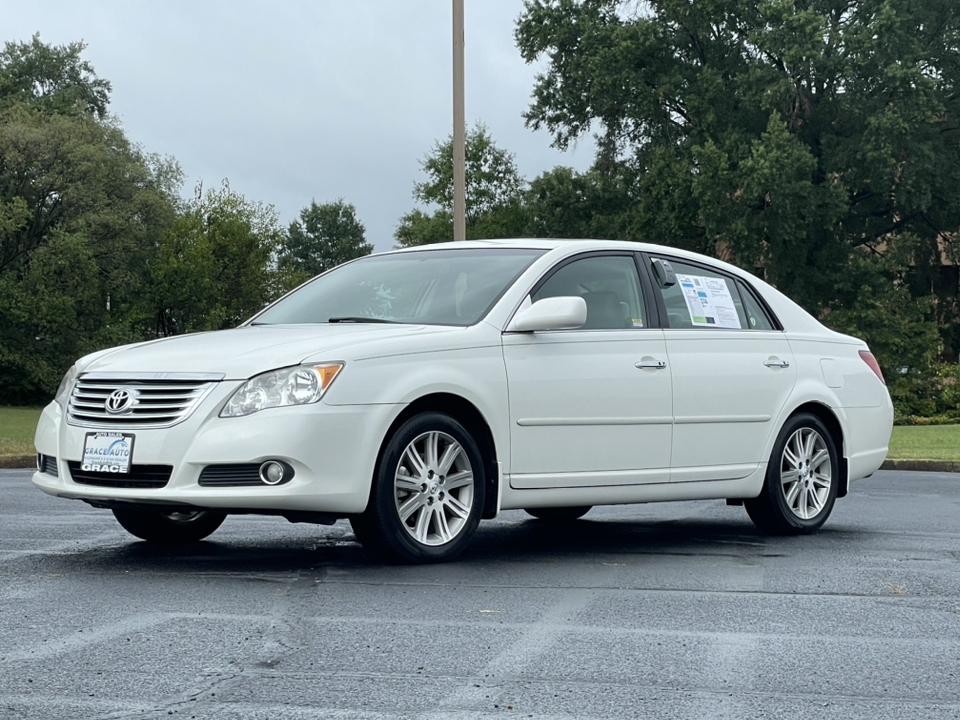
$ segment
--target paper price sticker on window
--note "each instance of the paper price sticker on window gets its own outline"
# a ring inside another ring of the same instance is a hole
[[[115,432],[86,433],[81,469],[88,472],[129,473],[135,435]]]
[[[741,322],[726,282],[721,278],[679,274],[676,276],[685,300],[692,324],[701,327],[715,327],[741,329]]]

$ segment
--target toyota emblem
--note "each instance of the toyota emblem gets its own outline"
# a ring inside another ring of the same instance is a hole
[[[132,409],[136,399],[135,393],[128,389],[121,388],[112,392],[107,398],[105,402],[105,408],[107,413],[112,414],[121,414],[127,412]]]

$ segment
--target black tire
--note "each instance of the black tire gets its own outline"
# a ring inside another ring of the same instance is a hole
[[[524,511],[535,518],[545,521],[552,522],[557,522],[572,521],[581,518],[592,509],[592,506],[576,506],[572,507],[530,508],[523,509]]]
[[[477,444],[466,429],[454,418],[438,412],[427,412],[413,417],[402,424],[388,440],[374,474],[369,505],[364,514],[349,518],[356,536],[366,549],[383,558],[394,562],[421,563],[449,561],[459,555],[471,540],[478,526],[484,503],[485,483],[483,460]],[[414,456],[427,455],[419,471],[415,465]],[[449,453],[451,465],[444,468],[441,461]],[[428,444],[435,437],[432,462]]]
[[[777,535],[796,535],[813,533],[821,527],[829,516],[834,506],[840,481],[838,454],[833,438],[821,420],[814,415],[803,413],[788,418],[774,445],[762,491],[757,498],[744,501],[744,505],[751,519],[757,527],[767,533]]]
[[[192,512],[165,512],[157,510],[136,508],[114,508],[113,513],[120,525],[131,534],[148,542],[166,544],[179,544],[197,542],[207,537],[217,530],[226,518],[226,514],[212,511],[199,510]]]

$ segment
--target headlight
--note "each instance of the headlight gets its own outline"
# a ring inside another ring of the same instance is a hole
[[[342,363],[317,365],[302,365],[272,371],[253,377],[234,392],[220,413],[220,417],[237,417],[249,415],[268,408],[314,403],[319,400],[343,367]]]
[[[61,408],[66,409],[72,387],[77,376],[76,366],[74,364],[67,372],[61,381],[56,393],[54,400]]]

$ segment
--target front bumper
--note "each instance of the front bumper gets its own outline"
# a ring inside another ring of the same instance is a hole
[[[218,411],[239,383],[219,383],[187,419],[171,428],[156,429],[109,428],[136,435],[132,463],[139,465],[169,465],[174,469],[165,487],[152,489],[104,487],[78,484],[71,477],[67,461],[81,461],[85,435],[93,429],[67,425],[60,406],[53,402],[43,410],[35,438],[37,452],[57,458],[58,477],[37,471],[31,480],[40,490],[55,496],[105,502],[165,503],[250,512],[299,511],[344,514],[361,513],[366,506],[380,444],[400,405],[367,405],[333,406],[322,403],[265,410],[243,418],[218,418]],[[286,484],[272,486],[206,487],[198,485],[199,474],[207,464],[258,463],[271,459],[287,462],[295,469],[295,477]]]

